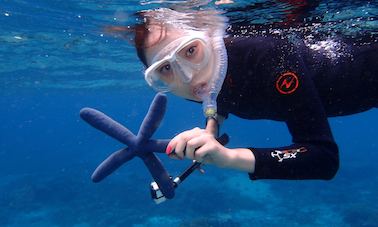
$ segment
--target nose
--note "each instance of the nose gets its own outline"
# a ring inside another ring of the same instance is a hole
[[[189,83],[192,79],[192,71],[186,67],[184,67],[179,64],[174,68],[176,68],[176,75],[178,75],[184,84],[185,83]]]

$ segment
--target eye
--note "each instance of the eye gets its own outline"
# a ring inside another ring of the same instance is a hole
[[[197,47],[198,46],[191,46],[191,47],[187,49],[186,54],[187,57],[191,57],[192,56],[196,53]]]
[[[173,77],[173,73],[172,66],[168,63],[161,66],[161,67],[157,69],[158,75],[159,73],[159,78],[165,82],[167,82],[167,83],[171,81]]]
[[[164,75],[165,74],[169,73],[171,70],[171,65],[169,64],[165,64],[167,65],[162,65],[164,66],[160,67],[158,71],[159,71],[159,73]]]

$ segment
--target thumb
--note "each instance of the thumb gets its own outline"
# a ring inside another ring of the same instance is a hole
[[[214,118],[208,117],[210,118],[207,118],[206,126],[205,130],[209,133],[210,133],[215,137],[217,136],[218,132],[218,123]]]

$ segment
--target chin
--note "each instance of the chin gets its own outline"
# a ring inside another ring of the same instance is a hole
[[[202,100],[201,99],[194,96],[190,96],[192,97],[188,97],[187,99],[198,102],[202,102]]]
[[[182,98],[194,101],[201,101],[201,100],[195,97],[192,92],[186,91],[182,91],[182,90],[180,91],[176,90],[172,90],[172,93],[177,96],[182,97]]]
[[[202,101],[201,98],[198,97],[193,94],[188,94],[186,95],[182,95],[180,96],[186,99],[198,102],[201,102]]]

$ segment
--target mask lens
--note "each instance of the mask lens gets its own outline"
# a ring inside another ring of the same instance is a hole
[[[177,52],[178,57],[182,60],[191,65],[202,65],[204,61],[207,61],[206,57],[207,57],[205,53],[206,47],[204,43],[204,42],[199,39],[195,39],[188,43],[181,49]]]
[[[169,90],[169,84],[172,84],[174,79],[174,70],[171,63],[167,60],[163,60],[158,62],[157,62],[150,66],[145,72],[145,78],[149,85],[159,91],[164,91]]]
[[[193,73],[200,70],[208,63],[209,53],[208,49],[205,44],[203,40],[199,38],[192,38],[188,40],[183,40],[179,46],[169,55],[161,60],[154,63],[146,70],[145,74],[145,78],[149,85],[160,91],[166,91],[171,90],[168,88],[174,86],[177,79],[181,80],[184,83],[189,83],[192,79]]]

